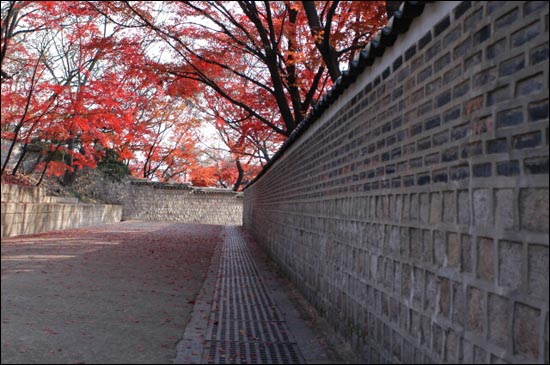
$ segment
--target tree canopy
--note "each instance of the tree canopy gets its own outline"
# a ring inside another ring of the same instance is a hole
[[[1,57],[2,117],[1,136],[7,157],[2,166],[2,174],[7,173],[9,160],[17,160],[10,173],[16,174],[29,148],[40,149],[41,153],[35,164],[35,172],[64,176],[67,182],[75,169],[95,166],[112,150],[137,177],[167,181],[189,181],[198,185],[232,187],[236,189],[258,172],[332,84],[340,77],[342,70],[386,22],[386,4],[382,1],[168,1],[164,2],[96,1],[2,1]],[[223,147],[214,150],[203,143],[200,129],[206,122],[215,127]],[[13,155],[15,146],[21,146],[22,152],[16,159]]]

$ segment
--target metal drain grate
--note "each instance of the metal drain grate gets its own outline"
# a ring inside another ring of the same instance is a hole
[[[202,363],[248,363],[269,364],[280,363],[285,364],[304,363],[303,359],[283,317],[271,297],[269,291],[263,282],[261,277],[246,244],[235,227],[226,227],[226,236],[223,247],[210,319],[206,335],[202,359]]]
[[[282,322],[252,321],[226,321],[216,322],[208,329],[207,338],[220,341],[243,341],[276,342],[292,342],[286,323]]]
[[[223,364],[227,363],[234,364],[298,364],[302,363],[296,343],[271,343],[249,342],[232,342],[206,341],[205,347],[206,363],[213,364]]]

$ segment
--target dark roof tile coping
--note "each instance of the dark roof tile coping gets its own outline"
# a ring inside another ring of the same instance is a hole
[[[179,183],[161,182],[145,180],[133,180],[129,184],[140,186],[150,186],[154,189],[184,190],[192,194],[212,194],[235,195],[237,196],[241,194],[229,189],[220,188],[200,187],[195,187],[190,184],[186,183]]]

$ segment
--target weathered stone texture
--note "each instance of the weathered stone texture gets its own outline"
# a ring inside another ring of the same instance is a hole
[[[225,192],[207,192],[195,189],[181,189],[177,188],[171,189],[169,185],[157,184],[136,185],[131,183],[128,196],[123,205],[123,220],[128,219],[163,221],[171,221],[193,223],[231,225],[242,225],[242,198],[231,191]]]
[[[548,363],[548,222],[549,218],[548,133],[548,2],[471,2],[439,2],[427,4],[423,14],[411,24],[411,31],[421,24],[434,26],[409,43],[395,42],[401,53],[397,60],[382,55],[384,75],[375,75],[369,67],[335,104],[279,158],[261,178],[245,190],[244,226],[261,242],[311,302],[323,312],[336,331],[348,339],[367,362],[466,362]],[[445,15],[434,16],[442,6],[450,7]]]
[[[231,225],[242,225],[242,198],[239,194],[227,189],[194,188],[186,184],[176,184],[155,182],[126,178],[120,181],[110,179],[97,170],[85,170],[78,174],[72,186],[78,192],[112,204],[119,204],[123,206],[122,215],[123,220],[135,219],[139,220],[168,221],[192,223]]]
[[[96,225],[119,222],[121,220],[122,206],[101,204],[86,204],[78,203],[78,199],[47,196],[44,190],[39,188],[2,184],[1,223],[1,237],[6,237],[27,234],[31,234]]]

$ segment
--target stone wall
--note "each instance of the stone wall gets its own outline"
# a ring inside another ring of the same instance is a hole
[[[312,303],[323,313],[338,332],[350,341],[366,362],[477,362],[525,362],[548,363],[549,289],[549,205],[548,2],[473,2],[430,2],[404,33],[358,77],[304,133],[287,148],[258,180],[244,191],[244,225],[268,251]]]
[[[129,194],[124,202],[123,219],[134,219],[160,221],[171,221],[191,223],[231,225],[242,225],[242,197],[232,191],[223,189],[194,188],[184,185],[176,185],[160,183],[143,182],[143,183],[134,182],[130,184]]]
[[[1,226],[1,237],[8,237],[17,235],[28,234],[83,227],[117,222],[121,221],[122,207],[118,205],[90,204],[80,204],[77,199],[47,196],[43,190],[38,188],[1,184],[2,197],[0,218]]]
[[[121,181],[115,180],[106,176],[98,170],[87,169],[79,172],[71,188],[82,194],[95,198],[108,203],[123,205],[122,220],[135,219],[144,220],[227,225],[242,225],[242,195],[227,189],[217,189],[192,187],[187,184],[178,184],[154,182],[142,179],[126,178]]]

